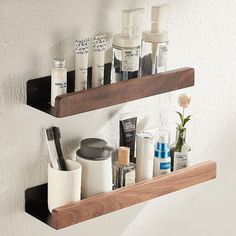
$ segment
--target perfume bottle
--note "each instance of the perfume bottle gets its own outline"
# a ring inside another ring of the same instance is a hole
[[[53,64],[53,66],[51,74],[51,106],[55,107],[55,98],[60,95],[66,94],[67,90],[67,70],[65,67],[65,59],[54,59]]]
[[[142,14],[145,11],[142,7],[137,9],[131,9],[123,11],[122,26],[122,33],[114,35],[113,40],[113,60],[112,64],[111,83],[117,83],[115,82],[131,79],[138,77],[138,73],[140,66],[140,59],[141,37],[135,33],[133,29],[134,27],[134,16]]]
[[[114,189],[115,189],[131,185],[135,183],[135,164],[129,162],[130,154],[130,149],[127,147],[120,146],[118,150],[118,162],[114,162],[113,165],[113,179]]]
[[[168,48],[168,32],[163,30],[162,31],[160,27],[161,13],[161,9],[168,5],[161,5],[159,6],[154,6],[152,7],[151,18],[151,31],[144,31],[142,34],[142,47],[141,66],[140,70],[141,72],[141,76],[149,75],[151,74],[155,74],[166,71],[166,67]]]
[[[170,150],[169,142],[170,136],[169,131],[164,130],[160,130],[159,132],[158,130],[156,149],[155,147],[154,156],[154,176],[159,176],[157,175],[165,174],[170,172],[171,165]]]
[[[189,162],[191,154],[191,148],[186,142],[186,128],[179,129],[177,126],[176,131],[176,139],[174,143],[170,145],[171,165],[171,171],[172,171],[184,168],[188,166],[189,166]]]

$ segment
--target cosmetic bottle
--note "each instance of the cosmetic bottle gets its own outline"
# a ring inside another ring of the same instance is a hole
[[[159,130],[157,136],[157,142],[154,153],[154,176],[156,176],[170,172],[171,165],[170,150],[169,142],[170,136],[169,131],[163,130]]]
[[[106,40],[106,36],[104,35],[93,36],[93,48],[92,67],[92,87],[98,87],[104,84],[104,68],[105,58]]]
[[[134,163],[130,163],[129,159],[129,155],[130,149],[126,147],[119,147],[118,152],[118,162],[114,162],[113,165],[113,179],[114,189],[131,185],[135,183],[135,165]]]
[[[136,182],[142,181],[144,180],[153,178],[153,163],[154,157],[153,159],[155,137],[154,133],[147,131],[142,131],[141,133],[137,134],[136,157]]]
[[[189,166],[189,162],[191,155],[191,148],[186,142],[186,128],[181,129],[180,131],[178,127],[176,129],[176,139],[174,143],[170,145],[171,164],[171,171],[172,171],[184,168]]]
[[[76,39],[75,48],[76,55],[75,74],[75,91],[78,91],[87,89],[87,85],[88,69],[88,61],[89,43],[89,38],[83,38],[85,39],[77,40]]]
[[[51,106],[55,107],[55,98],[60,95],[66,94],[67,90],[67,70],[65,67],[65,59],[54,59],[53,64],[53,66],[51,74]]]
[[[163,5],[161,6],[154,6],[152,7],[151,16],[151,31],[144,31],[142,34],[142,47],[141,64],[141,68],[140,68],[142,76],[159,73],[162,72],[166,71],[166,67],[168,48],[168,32],[163,30],[162,31],[160,25],[161,13],[162,7],[164,7],[168,5]]]
[[[113,60],[112,64],[111,83],[114,83],[119,81],[126,80],[138,77],[138,73],[140,65],[140,56],[141,38],[139,35],[135,35],[133,28],[134,24],[134,16],[142,14],[145,11],[142,7],[137,9],[123,10],[122,23],[122,33],[113,35]]]

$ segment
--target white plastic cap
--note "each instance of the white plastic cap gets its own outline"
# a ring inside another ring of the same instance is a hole
[[[133,29],[134,23],[134,16],[141,15],[143,12],[144,14],[144,8],[136,8],[138,9],[133,9],[123,10],[122,19],[122,33],[118,34],[115,34],[113,37],[113,45],[117,47],[125,47],[127,48],[140,47],[141,41],[141,35],[138,35],[134,34]]]
[[[157,136],[157,142],[160,143],[165,144],[169,144],[170,140],[170,132],[166,130],[159,130]]]
[[[152,6],[151,15],[151,21],[154,22],[159,22],[159,21],[161,17],[160,14],[161,16],[161,9],[164,7],[169,6],[169,4],[164,4],[162,5],[156,6]]]
[[[138,9],[133,9],[123,10],[122,21],[122,33],[123,37],[131,37],[132,35],[132,30],[134,23],[134,17],[135,15],[139,15],[143,13],[144,13],[144,8],[136,8]]]

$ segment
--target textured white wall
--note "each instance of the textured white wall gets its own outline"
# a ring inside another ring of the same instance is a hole
[[[128,235],[161,235],[174,236],[178,235],[207,236],[235,235],[236,200],[236,164],[234,151],[236,136],[236,99],[235,95],[236,87],[235,73],[236,51],[236,0],[172,0],[170,10],[165,12],[164,22],[170,33],[170,47],[169,68],[192,66],[196,71],[196,87],[184,90],[193,96],[192,112],[194,116],[188,129],[188,139],[193,149],[194,163],[210,159],[218,161],[218,176],[216,180],[162,197],[157,199],[85,222],[56,232],[24,212],[24,189],[46,182],[47,177],[46,168],[48,153],[42,135],[42,129],[51,125],[61,126],[63,137],[63,144],[67,155],[72,155],[81,138],[92,136],[105,138],[113,146],[118,145],[118,117],[121,112],[131,110],[138,111],[140,127],[144,126],[145,120],[149,116],[149,126],[158,126],[163,125],[175,131],[173,111],[177,109],[176,98],[180,92],[176,92],[75,116],[62,119],[56,119],[26,106],[26,80],[48,75],[50,71],[51,60],[56,56],[64,56],[67,60],[69,69],[74,69],[73,44],[76,36],[90,36],[94,33],[103,32],[118,32],[120,28],[121,9],[135,7],[146,7],[147,12],[145,18],[148,20],[150,6],[162,2],[157,0],[122,0],[118,1],[104,0],[60,0],[56,1],[48,0],[0,0],[0,125],[1,129],[0,142],[0,236],[41,235]],[[149,20],[145,24],[149,27]]]

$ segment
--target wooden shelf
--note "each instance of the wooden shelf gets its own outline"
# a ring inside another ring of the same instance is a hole
[[[216,178],[216,162],[212,161],[207,161],[202,163],[173,172],[172,173],[159,176],[152,179],[140,182],[128,187],[118,189],[111,192],[90,197],[86,199],[57,208],[53,210],[52,215],[48,212],[47,205],[47,184],[28,189],[25,191],[26,202],[25,211],[31,215],[56,229],[61,229],[96,217],[127,207],[173,192]]]
[[[110,64],[106,64],[105,69],[105,81],[107,84],[103,86],[82,91],[74,92],[74,72],[68,72],[68,94],[56,97],[55,108],[50,107],[50,91],[51,87],[50,76],[42,78],[27,81],[27,104],[39,110],[47,113],[56,117],[64,117],[90,111],[106,107],[131,101],[168,92],[192,86],[194,85],[194,68],[184,68],[157,74],[128,80],[109,85]]]

